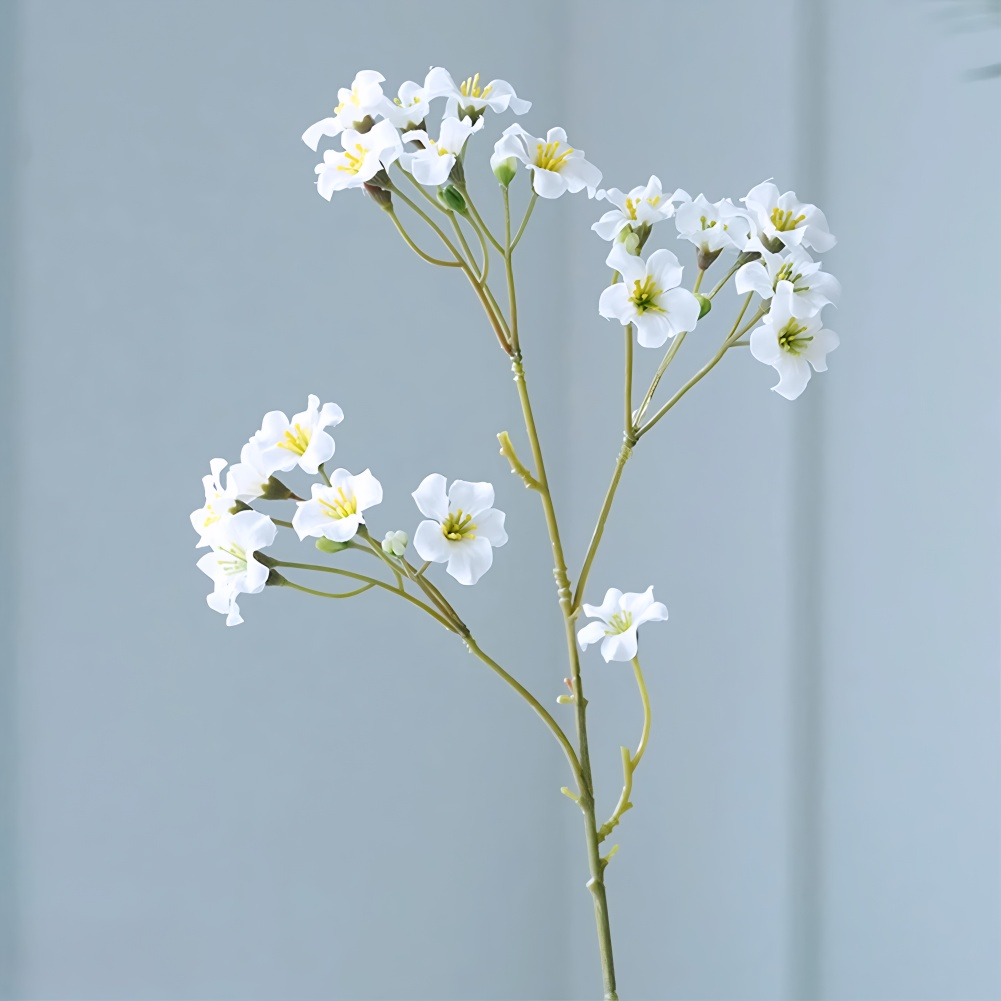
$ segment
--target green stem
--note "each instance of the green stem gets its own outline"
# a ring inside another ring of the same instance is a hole
[[[310,588],[295,583],[285,578],[285,585],[302,592],[317,596],[331,598],[348,598],[362,593],[371,589],[375,585],[370,583],[352,591],[337,593],[326,592]]]
[[[513,242],[510,244],[512,253],[519,243],[526,228],[539,196],[533,191],[533,192],[522,221]]]
[[[437,266],[448,267],[461,267],[461,263],[457,261],[444,261],[436,258],[426,253],[418,247],[404,227],[393,209],[391,208],[386,210],[397,229],[409,247],[420,257],[427,262]]]
[[[642,420],[653,398],[663,376],[679,350],[688,332],[681,331],[673,340],[660,365],[637,412],[636,422],[637,426]]]
[[[692,290],[693,294],[699,292],[703,278],[705,274],[705,270],[700,268],[694,285]]]
[[[469,650],[496,673],[526,701],[544,721],[561,745],[573,772],[576,782],[581,783],[581,767],[576,754],[565,733],[552,716],[530,692],[491,658],[480,649],[471,635],[467,633],[463,638]]]
[[[517,303],[512,260],[513,248],[511,238],[511,224],[509,190],[506,185],[503,189],[503,198],[505,221],[505,248],[503,252],[505,264],[509,304],[509,326],[512,351],[516,354],[520,352],[520,346],[518,332]]]
[[[498,252],[504,254],[503,249],[482,218],[469,194],[466,186],[462,185],[459,189],[465,200],[471,216],[475,222],[482,230]]]
[[[633,358],[633,324],[628,324],[624,327],[625,337],[625,386],[624,393],[625,409],[624,432],[627,436],[631,433],[633,425],[632,406]]]

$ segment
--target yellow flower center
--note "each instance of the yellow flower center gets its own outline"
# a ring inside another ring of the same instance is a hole
[[[535,165],[542,169],[559,172],[574,151],[572,147],[568,146],[560,153],[561,142],[549,142],[544,144],[540,142],[537,146]]]
[[[777,283],[784,280],[792,283],[795,292],[801,293],[809,290],[810,286],[805,284],[801,285],[797,284],[803,280],[803,274],[793,272],[793,265],[787,262],[781,266],[774,280],[774,285],[777,289]]]
[[[342,153],[345,162],[338,165],[337,169],[346,172],[353,174],[358,174],[362,167],[367,151],[362,144],[359,143],[354,146],[355,152],[354,154],[346,150]]]
[[[615,635],[623,633],[631,627],[633,620],[632,612],[627,611],[623,611],[613,615],[608,621],[608,627],[605,631],[605,635]]]
[[[311,433],[309,429],[305,429],[297,423],[293,425],[294,433],[292,429],[286,430],[282,441],[277,442],[277,447],[282,448],[300,455],[304,454],[310,442]]]
[[[325,515],[333,519],[341,520],[357,513],[357,501],[353,493],[349,498],[345,493],[342,487],[337,487],[337,497],[331,500],[320,498],[319,502]]]
[[[461,84],[459,88],[461,95],[477,99],[482,99],[486,98],[492,88],[491,84],[481,88],[480,83],[480,74],[476,73],[473,77],[468,78]]]
[[[802,336],[808,328],[804,325],[799,325],[795,319],[791,319],[778,333],[779,347],[791,354],[798,356],[814,338],[810,336]]]
[[[657,286],[652,276],[648,275],[643,279],[636,279],[633,284],[635,288],[629,298],[639,313],[650,311],[664,312],[663,308],[656,302],[657,297],[664,291]]]
[[[454,513],[450,512],[442,526],[442,534],[451,541],[460,541],[464,539],[475,539],[476,524],[472,523],[472,516],[464,513],[462,509],[457,509]]]
[[[782,210],[777,207],[772,210],[770,218],[776,230],[782,232],[794,229],[806,219],[804,213],[794,217],[791,210]]]
[[[626,198],[625,205],[625,213],[630,220],[637,220],[636,209],[637,202],[631,198]]]
[[[357,90],[357,87],[352,87],[350,94],[346,101],[342,101],[335,107],[334,112],[335,115],[339,115],[345,108],[347,104],[350,104],[356,108],[360,107],[360,101]]]

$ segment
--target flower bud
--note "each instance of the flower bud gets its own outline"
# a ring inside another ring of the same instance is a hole
[[[448,177],[448,181],[453,184],[461,186],[465,185],[465,177],[464,168],[461,155],[456,157]]]
[[[452,185],[448,185],[438,191],[438,199],[446,208],[464,215],[467,210],[466,202],[461,193],[457,188]]]
[[[408,543],[408,537],[406,532],[402,531],[387,532],[381,544],[383,551],[388,555],[399,557],[403,556],[406,550]]]
[[[722,248],[714,251],[706,251],[700,248],[697,255],[697,265],[699,270],[706,271],[712,263],[718,258],[722,251]]]
[[[493,165],[493,173],[502,187],[507,188],[515,177],[518,167],[518,160],[514,157],[508,157]]]
[[[330,540],[324,537],[319,537],[315,543],[315,547],[322,552],[329,553],[336,553],[349,548],[349,543]]]
[[[381,187],[366,182],[362,184],[365,191],[373,201],[377,205],[386,211],[392,211],[393,209],[391,192]]]
[[[283,483],[274,476],[270,476],[267,482],[263,485],[263,489],[260,495],[261,499],[270,500],[284,500],[292,497],[292,491]]]
[[[639,255],[641,247],[641,237],[627,226],[620,234],[618,238],[627,252],[634,256]]]
[[[712,309],[712,301],[707,297],[699,293],[695,293],[695,297],[698,301],[700,305],[699,319],[701,319]]]

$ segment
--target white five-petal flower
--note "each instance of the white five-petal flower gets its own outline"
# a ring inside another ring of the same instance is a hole
[[[693,330],[699,318],[700,304],[690,291],[679,288],[683,271],[677,257],[668,250],[657,250],[645,262],[641,257],[630,254],[622,244],[615,243],[607,259],[607,265],[621,274],[622,280],[604,289],[599,300],[599,314],[608,319],[618,319],[623,326],[633,323],[636,327],[638,344],[643,347],[657,348],[679,332]]]
[[[210,545],[216,528],[222,519],[229,516],[238,499],[237,492],[230,471],[224,488],[221,474],[228,461],[222,458],[215,458],[210,461],[210,473],[202,478],[205,496],[205,505],[190,514],[191,525],[199,535],[196,549]]]
[[[320,464],[330,459],[335,449],[334,439],[323,429],[338,425],[343,419],[343,412],[336,403],[325,403],[321,409],[318,396],[310,394],[306,411],[295,414],[290,421],[282,411],[271,411],[264,416],[261,429],[255,433],[248,443],[246,457],[241,452],[241,461],[251,461],[259,471],[269,476],[277,470],[288,471],[299,465],[307,474],[316,475]]]
[[[551,199],[557,198],[567,191],[574,193],[586,188],[590,198],[594,196],[602,175],[600,170],[585,159],[583,152],[568,145],[565,131],[561,128],[550,128],[545,139],[532,136],[517,122],[508,127],[495,145],[495,151],[491,158],[491,167],[511,157],[521,161],[533,172],[533,189],[541,197]]]
[[[679,188],[671,195],[664,195],[659,177],[651,176],[646,186],[634,187],[627,195],[616,188],[597,191],[595,198],[609,201],[615,208],[605,213],[591,228],[602,239],[615,240],[624,229],[637,230],[673,216],[675,211],[674,201],[681,199],[687,200],[691,197]]]
[[[338,468],[330,475],[330,486],[317,483],[312,484],[312,495],[310,500],[299,502],[291,524],[301,540],[308,536],[323,537],[335,542],[347,542],[357,533],[359,526],[365,522],[363,511],[380,503],[383,498],[383,491],[380,483],[368,469],[356,475],[350,474],[346,469]]]
[[[813,261],[803,248],[795,245],[783,254],[772,254],[755,240],[755,246],[761,254],[761,259],[743,265],[736,273],[734,277],[736,291],[740,294],[755,292],[763,299],[771,298],[780,280],[791,282],[797,302],[796,311],[799,316],[806,317],[819,313],[823,306],[834,302],[840,294],[840,283],[830,274],[820,271],[821,263]]]
[[[412,495],[420,511],[428,519],[419,524],[413,540],[414,547],[421,559],[433,562],[447,562],[447,572],[462,584],[473,585],[492,565],[492,548],[505,544],[508,538],[504,528],[505,513],[493,508],[494,490],[490,483],[455,480],[446,492],[446,479],[442,474],[427,475]]]
[[[363,135],[349,128],[341,133],[342,151],[327,149],[324,153],[324,162],[316,166],[317,191],[329,201],[334,191],[361,186],[372,179],[379,170],[390,165],[401,155],[403,147],[398,130],[388,120],[381,120]]]
[[[726,197],[715,203],[709,203],[702,193],[694,199],[684,201],[676,208],[675,219],[679,238],[693,243],[702,255],[714,255],[727,248],[736,247],[742,250],[745,245],[750,224],[746,213],[737,207]]]
[[[440,135],[438,141],[432,140],[424,130],[414,130],[403,134],[403,141],[418,141],[424,148],[415,152],[403,152],[400,157],[401,164],[420,184],[437,186],[445,183],[459,154],[469,136],[483,126],[482,118],[474,123],[468,118],[445,118],[441,124]]]
[[[839,337],[832,331],[824,328],[819,314],[805,316],[798,309],[799,302],[791,282],[779,281],[768,312],[761,325],[752,331],[749,340],[750,351],[754,358],[776,369],[781,379],[772,389],[791,401],[802,393],[811,377],[811,366],[816,372],[827,371],[826,355],[839,346]]]
[[[813,204],[799,202],[794,192],[779,193],[778,187],[769,180],[756,185],[742,200],[757,230],[756,235],[766,247],[773,251],[779,251],[783,245],[789,247],[800,245],[810,247],[822,254],[835,245],[836,239],[829,231],[827,220],[823,212]]]
[[[302,134],[302,140],[315,152],[322,136],[334,137],[346,130],[364,126],[366,119],[374,119],[375,115],[383,113],[386,100],[380,84],[386,79],[377,71],[363,70],[356,75],[351,88],[340,88],[338,92],[339,101],[333,117],[329,117],[313,124]]]
[[[414,129],[420,126],[426,118],[430,107],[431,94],[426,81],[423,86],[413,81],[406,81],[401,85],[396,99],[384,98],[384,102],[380,110],[382,115],[398,129]]]
[[[243,622],[237,603],[237,596],[242,593],[258,593],[265,587],[270,570],[254,558],[255,552],[271,544],[275,538],[277,527],[267,516],[254,511],[241,511],[220,521],[212,539],[212,551],[202,556],[196,565],[214,581],[214,592],[206,597],[209,608],[227,615],[226,625],[231,626]]]
[[[457,85],[449,73],[443,67],[433,67],[426,77],[425,84],[429,98],[447,97],[446,115],[475,118],[481,117],[485,107],[499,113],[509,108],[517,115],[525,114],[531,107],[531,102],[518,98],[512,86],[504,80],[496,79],[482,86],[478,73]]]
[[[661,621],[669,618],[665,604],[653,600],[653,586],[641,593],[624,593],[614,588],[609,588],[601,605],[597,606],[582,604],[582,610],[586,616],[601,621],[590,622],[578,631],[577,637],[582,649],[600,641],[602,655],[606,662],[617,661],[629,661],[636,657],[638,648],[637,631],[638,626],[649,621]]]

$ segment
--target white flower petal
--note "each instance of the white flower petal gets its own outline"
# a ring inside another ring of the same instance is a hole
[[[473,585],[492,566],[492,549],[490,543],[485,539],[476,538],[471,540],[464,540],[450,544],[450,554],[446,571],[460,583],[466,585]]]
[[[426,517],[442,523],[447,519],[449,502],[446,490],[446,479],[442,474],[434,473],[425,477],[412,495],[420,511]]]
[[[533,164],[528,164],[533,173],[533,189],[541,198],[552,199],[558,198],[567,191],[567,180],[559,173],[537,167]]]
[[[433,520],[426,520],[419,524],[415,533],[413,543],[415,550],[422,560],[438,563],[445,562],[449,559],[451,554],[449,542],[443,534],[441,524]]]
[[[631,302],[628,290],[624,283],[620,282],[604,288],[599,299],[598,308],[599,314],[606,319],[618,319],[623,326],[632,321],[636,314],[635,309]]]
[[[605,636],[606,624],[600,621],[595,621],[587,624],[577,632],[577,638],[582,649],[586,649],[590,645],[597,643],[603,640]]]
[[[484,538],[494,547],[502,546],[509,540],[504,528],[505,514],[495,508],[479,512],[474,519],[477,526],[475,536]]]
[[[736,292],[742,295],[755,291],[762,299],[770,299],[773,294],[773,285],[767,270],[762,261],[753,261],[745,264],[736,272],[734,279]]]
[[[490,482],[473,482],[455,479],[448,491],[448,501],[449,511],[453,512],[459,509],[472,516],[475,521],[478,513],[492,508],[494,501],[494,490]]]
[[[606,662],[619,661],[630,661],[636,656],[638,644],[635,628],[631,627],[624,632],[606,636],[601,645],[601,653]]]

